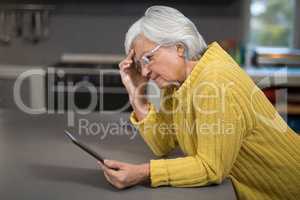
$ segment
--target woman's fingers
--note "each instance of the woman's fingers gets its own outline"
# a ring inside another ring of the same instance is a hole
[[[130,68],[133,63],[133,61],[131,60],[126,60],[122,61],[119,65],[120,70],[124,70],[128,68]]]
[[[105,172],[104,175],[109,183],[115,187],[119,189],[121,189],[125,188],[125,185],[119,182],[121,181],[118,181],[118,177],[114,177],[109,174]]]
[[[127,57],[127,59],[128,59],[132,60],[134,55],[135,54],[134,49],[131,49]]]
[[[113,178],[117,178],[119,175],[120,170],[124,169],[126,167],[126,163],[121,162],[113,160],[104,160],[105,167],[104,168],[104,172],[108,175]]]
[[[133,63],[134,51],[132,48],[129,53],[125,59],[121,62],[120,62],[119,67],[122,71],[123,70],[126,68],[132,67],[131,66]]]
[[[108,167],[103,164],[102,162],[98,161],[97,163],[102,170],[105,171]]]
[[[126,164],[125,163],[113,160],[104,160],[105,165],[112,169],[120,169],[124,168]]]
[[[122,175],[122,172],[121,172],[117,170],[112,169],[109,167],[114,167],[119,166],[119,164],[122,162],[114,162],[114,165],[111,161],[110,163],[106,164],[106,163],[104,164],[100,162],[98,162],[99,165],[103,171],[105,177],[108,182],[115,187],[119,189],[121,189],[125,188],[126,184],[124,184],[125,182],[125,176]],[[107,165],[109,164],[109,166]]]
[[[105,172],[104,171],[104,175],[107,180],[110,184],[114,185],[114,183],[111,179],[109,175]]]
[[[103,171],[104,175],[108,182],[109,182],[113,185],[117,184],[115,183],[116,181],[118,176],[117,171],[114,170],[109,168],[101,163],[102,162],[98,162],[98,163],[100,167]]]
[[[125,70],[131,67],[132,66],[132,62],[128,62],[130,63],[127,63],[122,66],[122,70]]]
[[[117,179],[118,175],[119,177],[119,172],[113,169],[107,168],[106,168],[104,172],[110,177],[112,178],[110,179]]]
[[[122,168],[120,167],[121,165],[115,163],[111,163],[107,164],[107,163],[104,164],[98,161],[99,162],[97,162],[100,167],[102,170],[110,175],[117,175],[113,172],[118,172],[116,171]]]

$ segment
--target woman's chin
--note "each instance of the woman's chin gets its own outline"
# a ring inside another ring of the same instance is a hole
[[[166,87],[167,85],[167,81],[165,81],[165,80],[161,78],[158,78],[154,80],[154,81],[159,88],[161,89]]]
[[[159,88],[162,89],[168,87],[172,85],[172,83],[161,78],[158,78],[155,80],[154,81]]]

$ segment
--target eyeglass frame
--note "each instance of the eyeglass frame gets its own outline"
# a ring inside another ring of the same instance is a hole
[[[141,68],[144,66],[149,64],[150,62],[149,58],[147,57],[152,56],[153,56],[155,52],[159,50],[159,48],[163,46],[164,45],[160,44],[156,46],[153,49],[148,52],[145,53],[141,58],[136,61],[135,60],[136,69],[139,71],[141,71]]]

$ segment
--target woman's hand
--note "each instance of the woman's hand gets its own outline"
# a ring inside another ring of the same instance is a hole
[[[130,95],[134,95],[135,92],[137,92],[136,89],[139,92],[143,92],[145,91],[141,90],[143,86],[146,86],[147,80],[148,82],[147,78],[143,77],[140,72],[139,73],[137,69],[135,66],[134,60],[133,60],[135,53],[133,49],[131,49],[129,53],[125,59],[119,63],[120,72],[122,80],[123,83],[127,90],[129,94]]]
[[[103,171],[107,181],[117,188],[120,189],[124,189],[124,188],[132,186],[145,181],[149,179],[150,175],[150,169],[149,164],[147,164],[135,165],[117,161],[111,160],[106,160],[104,161],[105,165],[104,165],[100,162],[98,162],[98,163]]]
[[[145,76],[144,78],[141,73],[136,69],[135,64],[133,59],[135,54],[134,50],[132,49],[131,49],[128,55],[124,60],[119,63],[120,73],[122,81],[129,95],[130,102],[135,112],[138,119],[139,120],[143,119],[146,115],[148,111],[148,102],[146,96],[146,88],[148,80]]]

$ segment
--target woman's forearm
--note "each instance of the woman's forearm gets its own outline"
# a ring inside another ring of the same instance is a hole
[[[146,97],[146,91],[145,86],[143,86],[135,89],[134,91],[130,92],[129,91],[129,96],[130,102],[136,115],[137,120],[140,121],[145,118],[148,113],[149,109],[149,103],[147,98]]]

